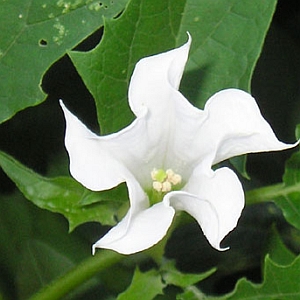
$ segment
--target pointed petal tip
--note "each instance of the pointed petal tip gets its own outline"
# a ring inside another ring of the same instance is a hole
[[[188,37],[187,41],[181,46],[177,49],[181,49],[179,48],[184,49],[185,49],[185,51],[189,52],[191,45],[192,41],[192,37],[190,33],[187,31],[186,33]]]
[[[192,37],[190,33],[189,32],[188,30],[187,32],[186,32],[188,36],[188,41],[186,42],[190,45],[192,41]]]
[[[120,254],[125,255],[129,255],[134,254],[138,252],[142,251],[144,250],[136,251],[128,251],[124,249],[116,249],[118,248],[111,247],[108,245],[106,245],[98,243],[99,241],[92,245],[92,255],[95,255],[97,249],[104,249],[114,251]]]
[[[218,251],[223,252],[229,250],[230,248],[229,246],[223,247],[220,245],[221,243],[225,238],[225,237],[220,238],[216,239],[213,241],[211,238],[204,234],[207,239],[208,244],[213,248]]]
[[[298,139],[294,144],[290,144],[292,145],[291,148],[294,147],[298,146],[300,143],[300,139]]]
[[[226,251],[230,249],[230,247],[228,246],[224,248],[220,247],[220,245],[211,245],[213,248],[217,250],[222,252]]]
[[[70,113],[70,112],[66,106],[65,105],[62,99],[59,99],[59,104],[61,108],[62,109],[64,114],[66,115],[66,114]]]
[[[206,102],[205,109],[210,116],[210,123],[209,130],[211,135],[214,135],[214,141],[217,148],[217,153],[212,164],[216,164],[226,159],[236,156],[249,153],[267,152],[274,151],[279,151],[292,148],[298,145],[299,141],[293,144],[289,144],[279,141],[272,128],[265,118],[262,115],[256,100],[252,95],[245,91],[234,88],[227,88],[216,93]]]
[[[60,105],[63,109],[66,108],[62,99],[59,99],[59,103]]]

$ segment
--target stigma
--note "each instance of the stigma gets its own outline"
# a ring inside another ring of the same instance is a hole
[[[173,186],[180,184],[182,180],[181,175],[177,174],[171,169],[167,169],[166,171],[162,169],[153,169],[151,173],[151,177],[153,181],[152,185],[153,189],[157,191],[158,192],[164,192],[162,193],[170,192],[173,188]]]

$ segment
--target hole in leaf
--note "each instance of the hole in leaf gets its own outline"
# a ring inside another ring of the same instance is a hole
[[[48,44],[47,40],[43,39],[39,40],[39,46],[44,47],[46,47]]]
[[[113,19],[117,19],[122,15],[123,11],[119,12],[115,17],[114,15]]]
[[[99,6],[104,8],[105,9],[109,8],[108,7],[106,4],[105,6],[103,2],[99,2]]]
[[[87,51],[91,50],[96,47],[99,43],[102,37],[103,33],[103,27],[101,27],[95,32],[89,36],[73,49],[73,50],[78,51]]]

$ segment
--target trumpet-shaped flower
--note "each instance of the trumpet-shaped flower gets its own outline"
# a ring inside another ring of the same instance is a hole
[[[66,130],[65,143],[70,159],[70,171],[72,176],[84,186],[94,191],[108,190],[126,181],[130,202],[130,209],[123,219],[103,237],[93,245],[93,253],[97,247],[111,249],[123,254],[130,254],[147,249],[159,242],[166,234],[177,211],[185,211],[197,221],[208,241],[215,249],[222,250],[220,243],[227,234],[235,228],[244,206],[244,194],[240,181],[234,172],[225,166],[213,171],[212,166],[231,157],[248,153],[281,150],[295,146],[279,142],[271,128],[262,116],[254,99],[246,92],[236,89],[223,90],[215,94],[207,101],[204,111],[192,106],[178,90],[180,82],[187,59],[191,41],[190,36],[188,42],[179,48],[143,59],[138,62],[132,75],[129,87],[129,105],[136,117],[133,123],[119,132],[104,136],[98,136],[92,132],[61,103],[66,121]]]

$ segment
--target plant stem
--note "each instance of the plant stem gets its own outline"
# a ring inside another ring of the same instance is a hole
[[[300,191],[300,183],[295,184],[291,185],[286,185],[283,183],[278,183],[280,184],[276,184],[269,186],[256,189],[246,192],[246,201],[247,205],[248,205],[270,201],[271,201],[275,198],[282,196],[286,197],[291,193]]]
[[[92,256],[82,262],[74,268],[48,285],[41,289],[38,293],[33,296],[30,300],[51,300],[60,299],[74,289],[92,277],[97,273],[102,271],[111,266],[115,264],[126,256],[107,250],[103,250],[98,252],[95,256]]]

